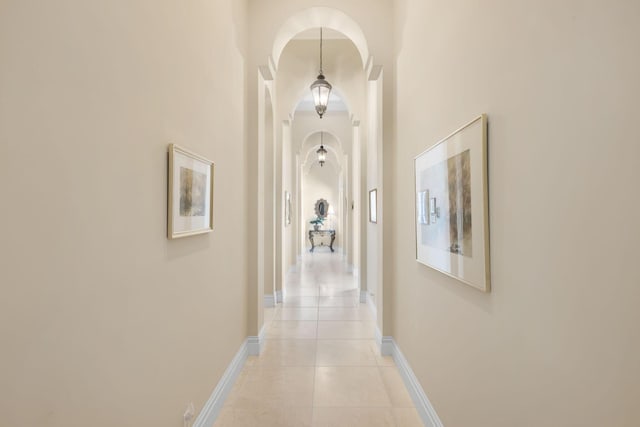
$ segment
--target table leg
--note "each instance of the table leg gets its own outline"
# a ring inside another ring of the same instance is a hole
[[[314,245],[313,236],[311,232],[309,232],[309,238],[311,245],[310,253],[311,252],[313,252],[315,246]]]

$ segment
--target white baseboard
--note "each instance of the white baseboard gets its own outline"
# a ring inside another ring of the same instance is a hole
[[[264,297],[264,307],[275,307],[275,299],[273,294],[265,294]]]
[[[360,303],[366,303],[367,301],[367,291],[365,290],[361,290],[360,293]]]
[[[393,338],[389,336],[383,336],[376,325],[375,334],[375,339],[376,343],[380,349],[381,356],[394,356],[394,345]]]
[[[237,378],[243,367],[248,356],[253,355],[259,355],[264,344],[265,338],[265,327],[263,326],[258,336],[249,336],[243,343],[220,380],[198,416],[194,422],[193,427],[211,427],[219,415],[222,408],[227,397],[234,385]]]
[[[249,336],[247,339],[247,347],[248,355],[255,356],[259,356],[264,345],[265,337],[265,326],[264,324],[260,331],[258,336]]]
[[[283,295],[282,290],[276,290],[276,295],[275,293],[276,298],[275,303],[276,301],[276,304],[284,302],[283,301]]]
[[[381,351],[381,355],[387,355],[382,352],[382,337],[381,332],[377,326],[375,328],[374,335],[374,339],[377,346],[380,350]]]
[[[419,414],[425,426],[426,427],[444,427],[408,362],[392,337],[388,336],[382,336],[378,328],[376,328],[375,335],[376,342],[380,345],[381,354],[385,356],[392,356],[395,362],[401,376]]]
[[[370,294],[367,290],[366,292],[369,294],[366,297],[367,306],[368,306],[372,313],[374,319],[377,319],[377,309],[375,304],[373,298],[371,298]]]
[[[225,400],[233,387],[237,378],[243,367],[249,353],[248,340],[245,340],[236,354],[199,414],[194,422],[193,427],[208,427],[212,426],[219,414],[223,406]]]

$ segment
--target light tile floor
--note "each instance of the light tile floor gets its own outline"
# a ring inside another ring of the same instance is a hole
[[[299,271],[288,275],[286,279],[284,302],[276,308],[265,310],[266,340],[261,356],[250,356],[213,427],[423,427],[422,423],[392,358],[381,356],[374,340],[375,320],[367,306],[359,303],[359,291],[356,283],[338,254],[318,252],[303,257]]]

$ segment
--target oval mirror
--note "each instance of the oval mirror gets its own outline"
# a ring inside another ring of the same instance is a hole
[[[315,208],[315,212],[317,216],[322,218],[326,218],[329,208],[329,202],[324,199],[319,199],[316,201]]]

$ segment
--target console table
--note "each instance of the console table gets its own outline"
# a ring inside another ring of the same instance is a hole
[[[313,252],[315,247],[314,238],[319,237],[330,236],[331,238],[330,246],[331,252],[334,252],[333,245],[335,238],[335,230],[309,230],[308,234],[309,240],[311,243],[311,247],[310,252]],[[324,245],[324,242],[321,242],[321,245]]]

